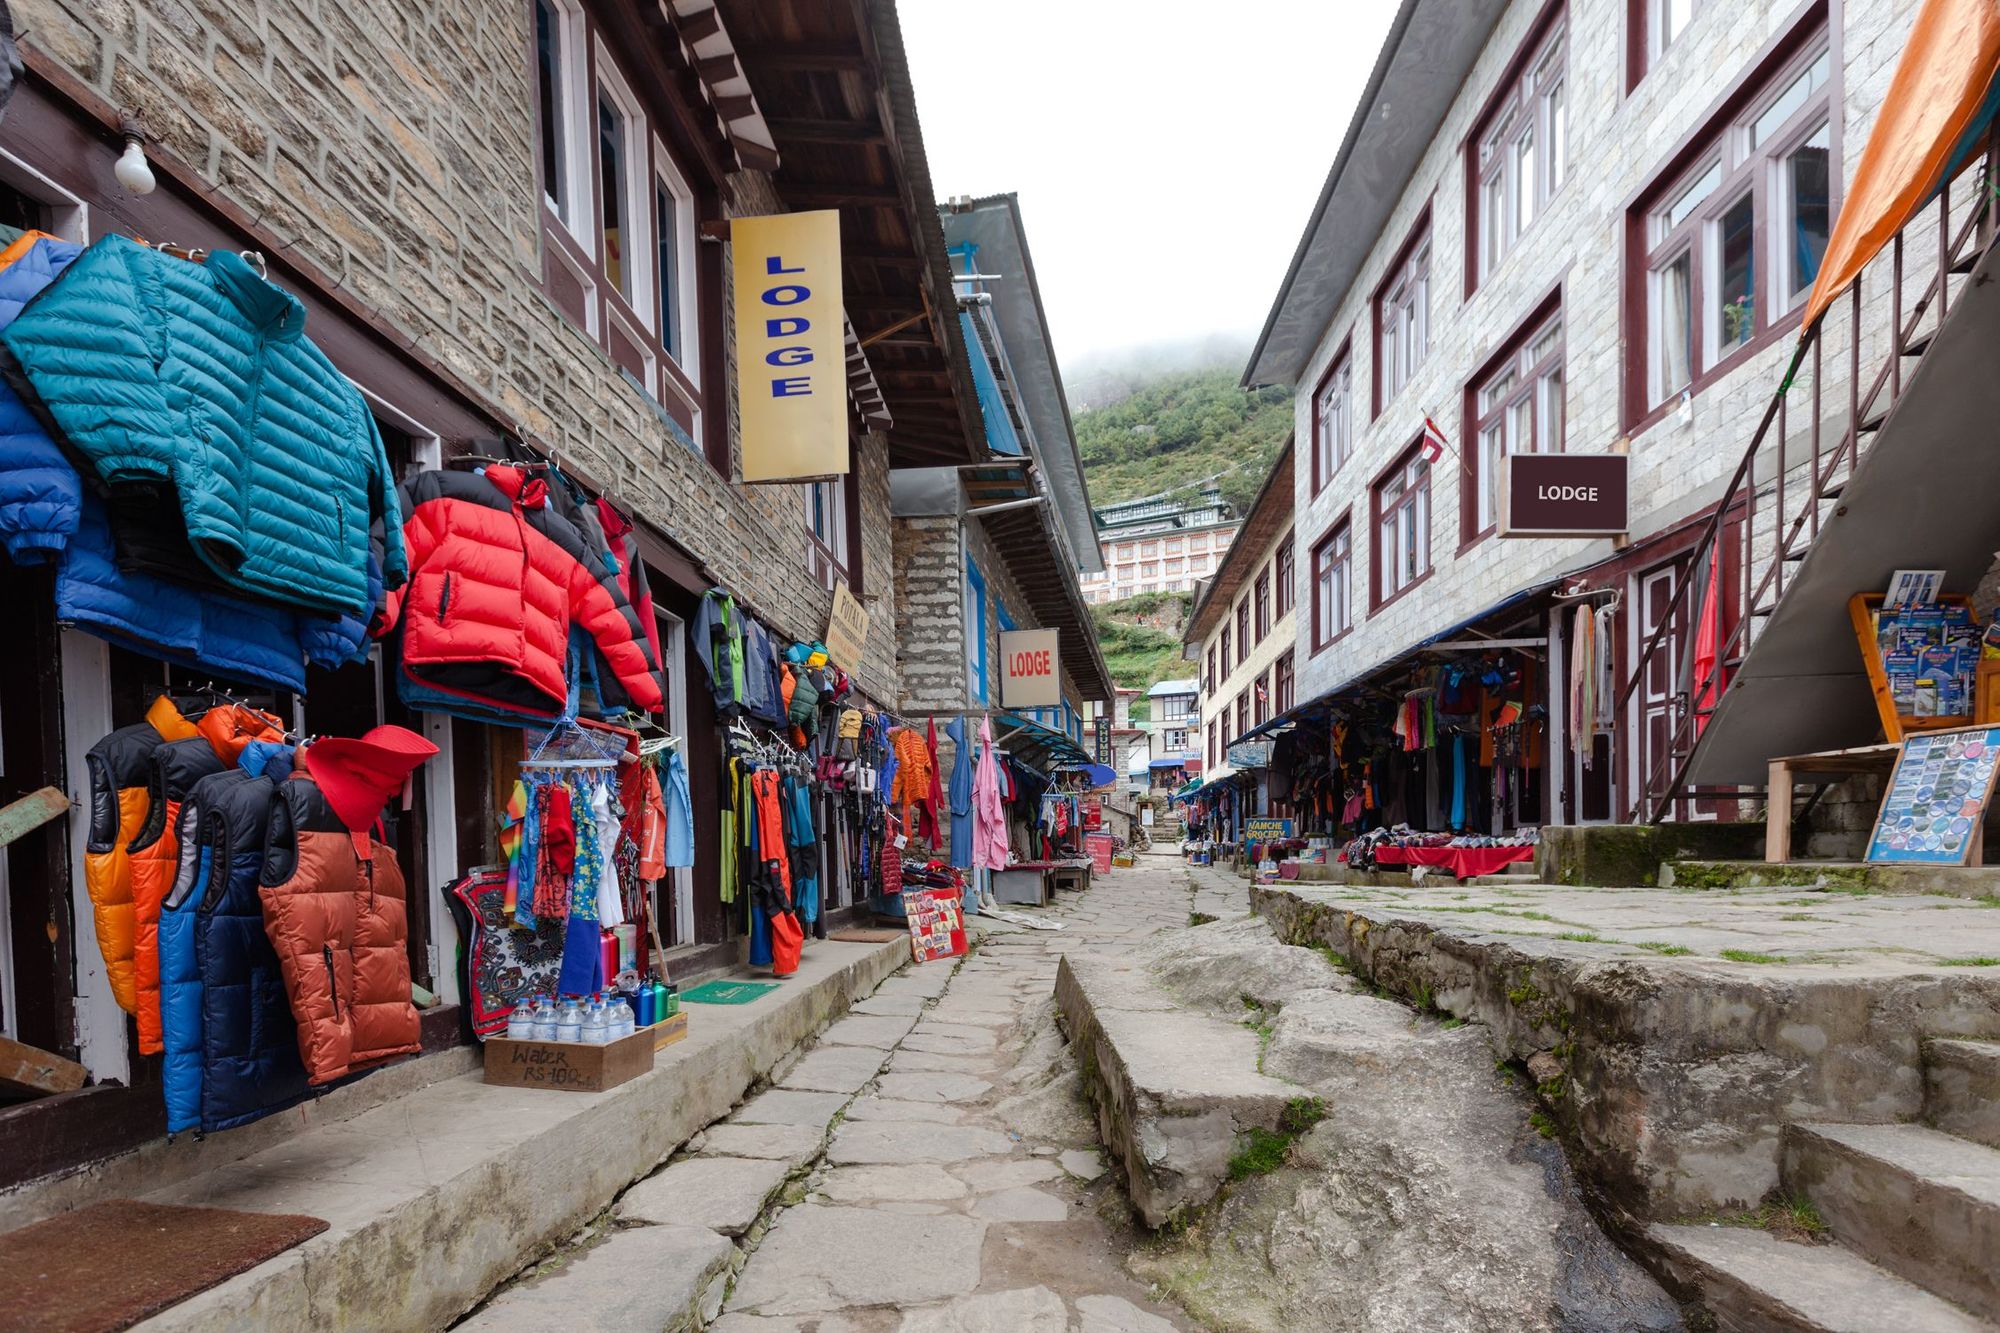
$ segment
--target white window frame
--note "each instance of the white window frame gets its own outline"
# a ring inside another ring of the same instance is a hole
[[[647,116],[642,103],[620,74],[617,63],[600,37],[594,40],[596,83],[592,93],[606,95],[624,120],[625,226],[631,233],[620,261],[626,270],[629,295],[606,279],[606,286],[636,317],[642,329],[654,323],[655,283],[652,260],[651,179],[646,150],[650,139]],[[592,162],[598,159],[597,128],[598,95],[589,98]],[[592,200],[591,227],[594,238],[602,229],[602,200]],[[609,182],[600,182],[601,188],[609,188]]]
[[[1431,295],[1432,239],[1427,233],[1400,264],[1380,301],[1380,333],[1377,341],[1381,357],[1381,404],[1387,405],[1405,388],[1427,359],[1430,348],[1429,311]]]
[[[653,175],[657,183],[665,186],[675,202],[675,213],[677,281],[675,287],[679,338],[677,347],[666,354],[697,391],[701,385],[697,225],[694,192],[663,142],[657,135],[652,137]],[[666,346],[667,311],[654,311],[662,346]],[[653,198],[648,192],[649,223],[654,219]],[[657,294],[659,287],[657,267],[653,275],[652,291]],[[658,241],[656,233],[648,256],[657,255]]]
[[[592,211],[592,193],[595,99],[590,94],[587,28],[581,7],[570,0],[545,0],[558,19],[558,73],[561,106],[555,109],[559,123],[557,136],[565,167],[560,200],[549,194],[545,181],[539,206],[547,209],[573,241],[592,261],[598,257],[596,238],[598,220]],[[586,105],[592,110],[589,117],[578,114]],[[541,152],[538,138],[535,153]],[[551,109],[540,108],[541,115]]]

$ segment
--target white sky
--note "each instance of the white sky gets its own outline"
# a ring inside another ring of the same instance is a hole
[[[1393,0],[1018,0],[975,6],[961,0],[898,0],[933,182],[938,198],[1017,192],[1058,355],[1064,365],[1117,349],[1231,333],[1252,336],[1261,327],[1398,4]]]

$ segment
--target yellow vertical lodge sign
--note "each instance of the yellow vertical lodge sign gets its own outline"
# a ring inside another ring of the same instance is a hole
[[[821,211],[734,218],[729,226],[733,258],[734,318],[742,451],[742,479],[745,483],[789,481],[843,474],[848,471],[847,400],[838,212]]]

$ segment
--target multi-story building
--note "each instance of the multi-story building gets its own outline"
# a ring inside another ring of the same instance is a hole
[[[1199,683],[1191,678],[1158,682],[1147,690],[1148,714],[1145,720],[1150,786],[1156,789],[1174,789],[1201,768],[1198,738],[1199,706]]]
[[[1547,707],[1548,763],[1504,823],[1622,818],[1687,712],[1683,667],[1693,649],[1696,598],[1682,597],[1660,661],[1644,678],[1621,671],[1661,624],[1707,515],[1714,513],[1786,370],[1834,219],[1917,6],[1914,0],[1858,5],[1768,0],[1722,5],[1637,0],[1409,0],[1377,62],[1243,379],[1292,387],[1296,398],[1297,692],[1320,712],[1360,707],[1361,687],[1403,689],[1471,643],[1503,638]],[[1503,535],[1502,459],[1553,452],[1629,456],[1629,520],[1616,539]],[[1577,610],[1557,599],[1563,586],[1608,613],[1593,712],[1580,726],[1565,715]],[[1726,639],[1743,615],[1739,556],[1724,553],[1715,617]],[[1824,401],[1836,438],[1849,374],[1846,350],[1828,351]],[[1427,420],[1442,437],[1442,450],[1425,442]]]
[[[1094,604],[1115,601],[1144,593],[1191,592],[1199,581],[1213,573],[1235,538],[1238,522],[1216,487],[1210,486],[1193,491],[1165,493],[1098,508],[1095,512],[1102,568],[1082,578],[1085,597]]]
[[[1297,589],[1293,525],[1293,454],[1289,448],[1278,458],[1246,516],[1234,547],[1196,597],[1185,632],[1185,645],[1200,666],[1200,708],[1196,741],[1203,754],[1205,783],[1235,779],[1250,789],[1244,813],[1272,813],[1268,780],[1268,747],[1234,744],[1237,738],[1289,711],[1296,702],[1295,598]]]

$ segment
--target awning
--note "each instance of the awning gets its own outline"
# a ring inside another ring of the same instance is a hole
[[[1073,771],[1086,773],[1094,789],[1112,785],[1118,780],[1114,770],[1106,765],[1089,762],[1087,763],[1065,764],[1057,766],[1063,771],[1068,772]]]
[[[1184,768],[1189,766],[1190,761],[1183,758],[1162,758],[1152,760],[1149,765],[1150,770],[1158,770],[1172,768]]]
[[[1808,328],[1898,233],[1979,148],[1979,138],[1996,111],[1996,73],[2000,71],[2000,8],[1990,0],[1926,0],[1916,19],[1843,202],[1805,311],[1802,328]]]
[[[998,731],[995,744],[1015,760],[1038,772],[1047,773],[1062,767],[1077,767],[1092,763],[1088,753],[1066,734],[1014,713],[1003,712],[996,715],[995,724]]]
[[[1366,682],[1369,678],[1401,665],[1410,657],[1437,643],[1447,640],[1492,617],[1513,609],[1571,577],[1571,572],[1539,580],[1472,615],[1432,634],[1351,677],[1340,685],[1284,712],[1234,738],[1232,745],[1251,740],[1318,715],[1339,696]]]

